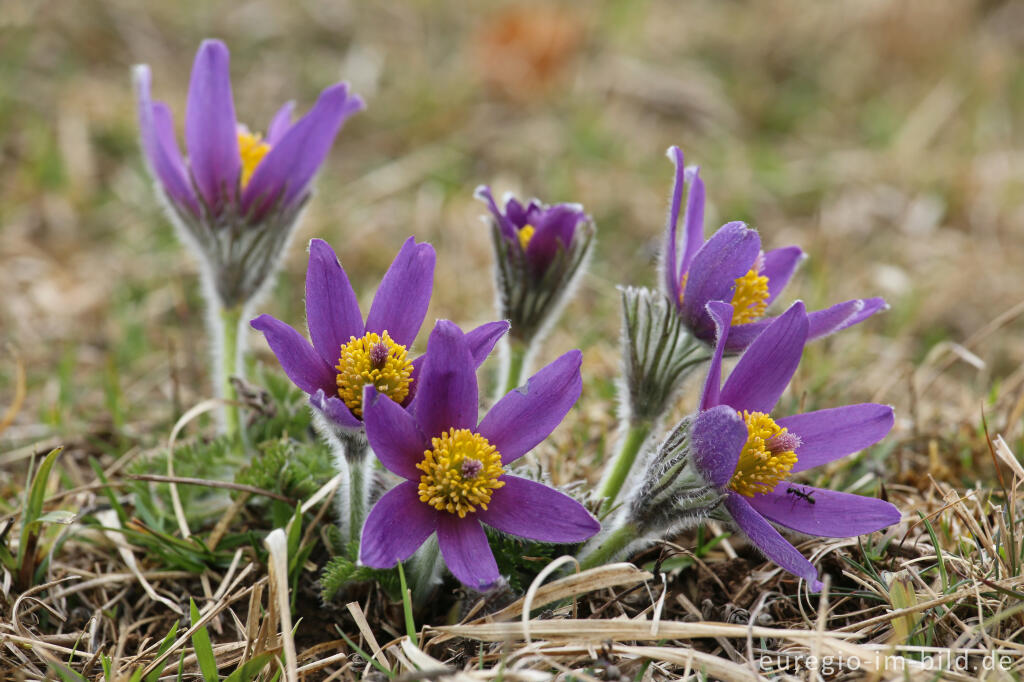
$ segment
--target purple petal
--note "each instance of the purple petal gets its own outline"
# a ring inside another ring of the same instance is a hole
[[[693,166],[685,169],[685,178],[691,185],[688,195],[684,222],[686,239],[678,273],[680,279],[690,266],[697,252],[703,244],[703,230],[705,199],[705,191],[704,184],[699,175],[699,167]]]
[[[768,286],[769,296],[766,303],[771,304],[778,296],[788,283],[804,256],[803,252],[799,247],[791,246],[773,250],[765,253],[763,266],[760,274],[768,278]]]
[[[518,229],[528,224],[529,220],[528,215],[528,209],[523,206],[514,196],[506,195],[505,205],[503,213],[516,229]],[[535,202],[530,202],[530,208],[535,210]]]
[[[778,425],[785,428],[800,438],[802,444],[795,450],[798,460],[792,469],[794,473],[824,464],[861,450],[879,441],[886,436],[894,425],[894,415],[892,407],[880,404],[866,403],[828,409],[796,415],[777,420]]]
[[[309,261],[306,277],[306,316],[311,340],[320,357],[331,366],[338,363],[342,346],[350,341],[351,337],[361,338],[364,333],[363,321],[355,293],[332,248],[324,240],[312,239],[309,246]]]
[[[488,357],[497,341],[510,330],[510,323],[506,321],[496,321],[481,325],[465,334],[465,339],[476,367],[479,368]]]
[[[588,218],[578,205],[560,204],[544,211],[535,225],[535,232],[527,247],[526,256],[530,263],[541,269],[550,264],[560,250],[568,250],[571,246],[578,225]]]
[[[288,377],[300,388],[311,395],[319,389],[334,391],[336,387],[336,375],[333,369],[323,361],[306,339],[293,328],[269,315],[263,314],[249,322],[252,328],[263,333],[268,343]]]
[[[511,327],[506,320],[482,324],[464,335],[473,360],[475,368],[479,368],[487,358],[496,343]],[[414,412],[413,403],[418,387],[420,373],[425,355],[421,355],[412,361],[409,390],[406,398],[402,403],[410,412]]]
[[[483,185],[479,185],[476,189],[474,193],[475,198],[484,202],[488,207],[494,219],[497,223],[503,235],[508,239],[518,244],[518,230],[498,207],[494,199],[490,187]]]
[[[438,320],[429,338],[426,356],[419,379],[420,385],[417,391],[415,417],[422,433],[429,439],[451,429],[472,429],[476,426],[479,406],[478,401],[478,391],[473,360],[463,334],[455,324],[446,320]]]
[[[888,502],[875,498],[799,485],[789,481],[782,481],[769,493],[756,495],[748,501],[755,510],[769,520],[796,531],[817,536],[842,538],[863,535],[897,523],[901,520],[901,514],[895,506]]]
[[[691,451],[694,457],[694,463],[707,481],[720,490],[725,487],[734,474],[741,452],[748,439],[748,430],[743,419],[736,410],[726,405],[720,405],[697,413],[691,431]]]
[[[280,198],[286,206],[304,195],[315,174],[324,161],[338,132],[347,118],[364,108],[364,102],[357,95],[349,95],[347,84],[341,83],[324,90],[311,110],[294,124],[270,150],[255,170],[244,192],[242,204],[243,211],[258,217]]]
[[[272,147],[280,141],[291,126],[291,120],[295,104],[295,101],[287,101],[276,113],[268,127],[265,142]]]
[[[770,413],[798,367],[807,335],[808,323],[803,303],[798,301],[776,320],[753,342],[740,359],[722,388],[720,402],[741,411]]]
[[[371,385],[364,388],[363,415],[367,437],[375,455],[387,469],[411,481],[418,481],[423,473],[415,465],[423,460],[425,451],[430,449],[430,443],[419,429],[414,418],[402,407],[386,396],[379,393]]]
[[[747,535],[751,542],[770,559],[787,571],[808,581],[811,592],[817,592],[823,588],[817,577],[817,569],[791,544],[754,509],[744,497],[731,491],[726,498],[726,506],[740,530]]]
[[[662,265],[665,290],[670,299],[675,303],[679,302],[680,276],[679,257],[677,240],[678,220],[681,209],[685,175],[684,156],[681,150],[675,146],[671,146],[666,153],[675,166],[675,176],[666,228],[664,250],[662,255],[663,261]],[[684,234],[684,245],[686,237]]]
[[[363,423],[353,414],[348,406],[336,395],[328,395],[323,389],[319,389],[309,397],[309,402],[312,407],[322,413],[330,421],[339,426],[351,429],[362,429]]]
[[[361,564],[374,568],[389,568],[410,557],[438,526],[439,513],[418,499],[417,483],[407,480],[385,493],[368,514],[362,530],[359,551]]]
[[[543,440],[557,427],[580,396],[582,385],[580,370],[583,355],[579,350],[573,350],[566,353],[539,371],[528,380],[526,385],[509,392],[494,405],[480,423],[476,431],[495,446],[501,455],[503,465],[507,465],[525,454]]]
[[[706,304],[711,301],[731,302],[736,287],[735,280],[748,272],[754,263],[760,251],[760,240],[756,231],[749,229],[741,222],[732,222],[723,226],[697,251],[689,267],[687,281],[682,303],[682,313],[688,327],[700,338],[708,340],[715,331],[705,309]]]
[[[454,576],[466,586],[482,592],[499,580],[500,574],[485,533],[478,520],[472,515],[462,519],[455,515],[442,512],[437,515],[438,522],[437,526],[438,540],[443,559]]]
[[[777,319],[777,317],[765,317],[754,322],[731,326],[724,350],[726,355],[733,355],[741,353],[752,344],[755,339]]]
[[[428,243],[416,244],[414,238],[409,237],[384,276],[375,296],[366,320],[366,331],[380,333],[386,330],[395,342],[408,348],[412,345],[425,317],[431,296],[436,256],[433,247]]]
[[[812,312],[808,316],[810,326],[808,335],[808,339],[817,339],[845,329],[861,322],[875,314],[888,308],[883,298],[870,298],[868,299],[856,299],[837,304],[824,310]]]
[[[204,40],[197,52],[192,71],[186,107],[185,130],[186,146],[193,177],[200,192],[213,212],[217,214],[224,200],[230,200],[235,196],[241,165],[237,136],[237,124],[230,81],[228,49],[220,40]]]
[[[141,141],[145,157],[153,175],[160,182],[169,198],[174,201],[183,204],[193,212],[198,213],[198,204],[191,188],[186,169],[175,139],[173,121],[170,110],[162,103],[154,103],[151,98],[150,73],[148,66],[139,64],[134,70],[134,80],[136,92]]]
[[[542,542],[563,543],[580,543],[600,531],[600,523],[576,500],[546,485],[511,475],[505,475],[501,479],[506,485],[494,492],[488,509],[477,512],[477,518],[484,523],[504,532]]]
[[[714,301],[707,304],[708,313],[715,325],[716,331],[715,349],[710,361],[700,404],[700,409],[705,410],[719,404],[720,400],[721,376],[721,367],[723,354],[730,332],[730,323],[733,313],[733,307],[727,303]]]

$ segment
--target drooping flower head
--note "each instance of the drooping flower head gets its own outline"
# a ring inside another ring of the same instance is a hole
[[[576,280],[583,270],[592,245],[595,228],[591,219],[578,204],[557,204],[549,206],[534,199],[525,206],[512,196],[506,198],[504,209],[499,208],[488,186],[479,186],[475,194],[490,210],[493,241],[496,261],[496,283],[498,290],[499,314],[512,322],[511,336],[530,341],[553,319],[571,291]]]
[[[309,113],[292,123],[293,101],[280,107],[263,135],[253,132],[236,119],[229,70],[229,51],[221,41],[207,40],[201,44],[194,61],[185,113],[185,159],[179,150],[170,107],[151,98],[149,66],[137,65],[134,72],[142,146],[159,191],[176,223],[210,268],[215,291],[226,306],[244,303],[262,286],[275,267],[301,209],[309,197],[311,183],[345,120],[365,107],[362,99],[349,93],[347,84],[339,83],[324,90]]]
[[[439,321],[430,336],[415,404],[408,412],[368,384],[363,402],[368,443],[385,467],[405,480],[382,497],[368,514],[361,536],[360,561],[369,567],[386,568],[406,559],[436,531],[441,554],[452,573],[467,586],[481,591],[499,580],[499,572],[482,523],[510,534],[544,542],[579,543],[597,532],[601,525],[580,503],[548,486],[507,473],[507,467],[542,441],[559,424],[581,394],[581,352],[572,350],[537,372],[524,386],[512,391],[496,403],[482,420],[478,420],[478,390],[473,353],[468,339],[453,322]]]
[[[412,359],[408,353],[426,314],[432,292],[435,252],[430,243],[417,244],[411,236],[404,244],[382,280],[364,322],[355,293],[331,246],[319,239],[311,239],[306,280],[306,311],[310,342],[292,327],[264,313],[250,322],[251,326],[263,334],[290,379],[310,396],[310,404],[341,429],[362,429],[363,387],[370,384],[398,405],[409,406],[416,394],[423,357]],[[484,324],[466,335],[476,368],[486,358],[496,342],[508,329],[506,321]]]
[[[721,368],[734,311],[730,304],[712,302],[707,309],[717,329],[717,339],[698,413],[693,418],[689,437],[693,462],[707,483],[724,495],[724,506],[735,523],[763,553],[786,570],[807,580],[813,592],[822,588],[815,568],[773,527],[772,523],[806,534],[829,537],[851,537],[875,531],[900,521],[901,514],[893,505],[883,500],[802,485],[791,481],[792,475],[857,452],[881,440],[894,425],[893,408],[878,404],[858,404],[778,418],[770,414],[797,368],[811,325],[802,303],[797,302],[771,323],[748,348],[722,386]]]
[[[727,222],[705,242],[703,234],[705,191],[697,166],[685,167],[682,151],[673,145],[667,152],[675,167],[675,178],[663,249],[662,276],[664,292],[675,304],[684,323],[696,337],[710,344],[715,341],[715,325],[706,308],[711,300],[730,303],[733,310],[726,352],[732,354],[741,352],[775,319],[764,314],[782,292],[804,255],[800,247],[790,246],[763,252],[759,234],[740,222]],[[882,298],[852,299],[808,314],[808,340],[823,337],[861,322],[888,306]],[[681,239],[676,236],[685,192],[686,202]]]

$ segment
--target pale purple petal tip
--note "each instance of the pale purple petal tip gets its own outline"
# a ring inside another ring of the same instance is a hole
[[[241,162],[237,137],[237,125],[229,71],[229,52],[223,42],[216,40],[204,40],[197,52],[192,71],[186,107],[185,136],[190,166],[196,184],[210,209],[216,214],[224,203],[234,198],[241,169]]]
[[[478,433],[488,439],[500,452],[504,465],[515,461],[547,437],[560,423],[579,397],[582,389],[580,369],[582,361],[582,353],[576,349],[564,354],[531,377],[525,386],[513,390],[498,401],[479,424]]]
[[[734,474],[739,457],[748,437],[748,431],[744,421],[737,411],[726,405],[720,405],[700,412],[695,418],[690,435],[694,464],[709,483],[719,489],[724,488]]]
[[[264,313],[251,321],[250,325],[258,331],[262,332],[285,372],[294,383],[306,393],[313,394],[319,389],[332,390],[336,383],[334,370],[323,361],[310,344],[301,334],[288,325]]]
[[[402,407],[386,396],[379,394],[373,386],[364,387],[363,416],[368,440],[373,451],[387,469],[411,481],[418,481],[422,473],[416,466],[423,458],[424,452],[430,448],[428,439],[420,432],[413,417]]]
[[[798,367],[807,336],[808,322],[803,303],[798,301],[759,335],[742,356],[723,386],[720,398],[721,402],[741,411],[770,413]]]
[[[889,502],[875,498],[800,485],[789,481],[782,481],[769,493],[756,495],[748,501],[754,509],[769,520],[796,531],[812,535],[837,538],[854,537],[873,532],[897,523],[901,520],[901,512]]]
[[[383,278],[374,299],[366,319],[366,331],[381,333],[386,330],[395,342],[406,347],[411,347],[426,315],[432,292],[436,255],[432,246],[428,243],[417,244],[413,238],[409,236]]]
[[[510,330],[510,325],[509,321],[496,321],[483,324],[466,333],[465,337],[475,364],[477,368],[487,359],[497,341]]]
[[[796,451],[798,460],[792,469],[794,473],[827,463],[861,450],[879,441],[887,435],[894,425],[894,412],[891,406],[871,403],[866,403],[821,410],[782,418],[776,422],[799,437],[802,442]]]
[[[373,507],[367,517],[362,530],[359,551],[361,564],[374,568],[389,568],[410,557],[435,530],[439,514],[429,506],[419,501],[416,482],[406,481],[387,492]]]
[[[778,565],[791,573],[808,581],[811,592],[819,592],[823,587],[817,576],[817,569],[790,543],[756,511],[744,497],[731,491],[726,498],[726,507],[739,528],[748,537],[752,544]]]
[[[347,276],[330,245],[320,239],[312,239],[309,246],[309,260],[305,284],[307,322],[312,342],[321,358],[333,367],[339,360],[341,347],[353,337],[360,338],[364,333],[364,325],[356,296]]]
[[[467,587],[479,591],[485,591],[500,579],[500,574],[492,551],[489,546],[486,534],[479,522],[473,515],[461,519],[456,515],[441,512],[437,516],[438,522],[437,526],[438,540],[443,559],[454,576]]]
[[[582,542],[600,531],[600,523],[576,500],[545,485],[515,476],[505,475],[501,479],[505,484],[502,488],[495,490],[487,510],[478,511],[477,516],[482,522],[506,533],[542,542],[563,543]]]
[[[336,395],[331,395],[320,389],[309,396],[309,402],[312,407],[322,413],[329,421],[338,426],[348,429],[361,430],[363,426],[362,422],[354,415],[346,404]]]

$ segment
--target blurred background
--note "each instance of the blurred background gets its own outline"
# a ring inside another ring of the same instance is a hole
[[[968,0],[854,0],[833,3],[609,0],[586,3],[489,3],[332,0],[142,3],[125,0],[3,0],[0,23],[0,332],[8,351],[0,360],[0,396],[6,408],[14,393],[17,354],[28,375],[27,398],[3,438],[5,449],[39,441],[161,440],[181,412],[211,394],[195,262],[180,246],[155,201],[139,152],[130,67],[143,61],[153,68],[154,96],[170,104],[181,132],[191,59],[203,37],[220,37],[232,49],[232,76],[239,121],[262,130],[280,103],[291,98],[304,113],[327,84],[347,79],[370,105],[340,133],[276,286],[259,309],[301,327],[306,240],[319,235],[332,244],[365,302],[406,236],[432,241],[439,252],[435,294],[429,318],[451,317],[466,327],[493,317],[489,236],[472,190],[480,183],[553,202],[580,201],[597,220],[599,243],[591,271],[539,359],[544,362],[575,346],[584,349],[586,389],[572,427],[558,431],[556,446],[571,438],[597,438],[610,425],[618,357],[618,283],[652,285],[673,174],[664,150],[675,143],[702,169],[709,199],[707,230],[737,218],[759,229],[766,248],[798,243],[811,255],[785,295],[817,307],[848,298],[882,295],[893,305],[889,313],[808,349],[792,394],[809,408],[871,399],[896,404],[902,437],[955,443],[975,432],[982,411],[1013,436],[1024,406],[1021,264],[1024,248],[1024,3]],[[250,344],[268,364],[275,361],[255,333]]]

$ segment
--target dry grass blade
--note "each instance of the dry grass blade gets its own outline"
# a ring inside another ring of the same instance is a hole
[[[298,682],[297,657],[292,629],[292,624],[289,600],[287,537],[283,529],[275,529],[265,538],[264,543],[269,553],[270,583],[270,602],[277,609],[285,655],[285,679],[289,682]]]

